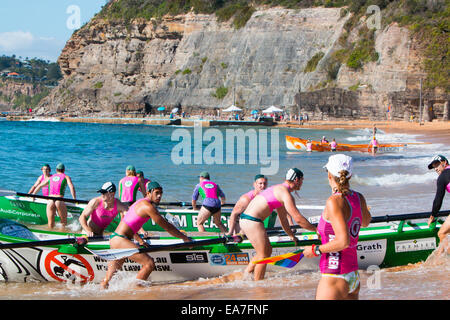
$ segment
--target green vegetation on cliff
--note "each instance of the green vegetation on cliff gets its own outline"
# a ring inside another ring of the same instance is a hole
[[[185,14],[193,10],[194,13],[215,14],[220,22],[231,21],[236,29],[242,28],[251,17],[257,6],[264,6],[269,7],[280,6],[290,9],[296,9],[321,6],[328,7],[342,8],[341,16],[352,14],[344,27],[345,31],[339,42],[342,47],[340,53],[333,56],[333,61],[324,64],[328,67],[329,80],[335,78],[337,73],[336,68],[343,64],[357,70],[362,68],[365,63],[379,60],[374,46],[375,42],[374,31],[367,28],[361,28],[361,17],[369,18],[379,12],[381,20],[381,29],[394,22],[410,29],[413,35],[421,45],[422,53],[424,60],[424,69],[427,74],[424,85],[429,88],[441,87],[449,92],[450,63],[449,58],[450,0],[111,0],[102,10],[97,17],[106,19],[121,20],[128,25],[133,19],[142,18],[149,20],[153,18],[160,19],[165,15]],[[348,42],[348,36],[354,28],[359,28],[359,40]],[[368,11],[369,6],[377,5],[378,11]]]
[[[4,55],[0,57],[0,105],[5,105],[15,109],[33,109],[38,106],[39,102],[49,94],[51,88],[57,85],[62,76],[60,69],[57,63],[34,58],[32,59],[13,56],[6,56]],[[25,84],[32,87],[35,94],[28,95],[18,91],[14,92],[7,92],[8,83],[14,83],[19,86]]]

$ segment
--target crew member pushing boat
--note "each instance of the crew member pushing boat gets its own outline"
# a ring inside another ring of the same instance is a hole
[[[31,194],[35,194],[43,187],[48,185],[49,189],[49,196],[54,197],[63,198],[65,191],[66,187],[68,186],[71,192],[73,199],[76,199],[76,193],[75,188],[70,177],[65,174],[65,167],[63,163],[59,163],[56,168],[56,174],[53,175],[46,179],[39,185],[35,189]],[[49,200],[47,203],[46,214],[47,212],[48,225],[50,229],[53,229],[55,225],[55,217],[57,211],[61,221],[61,223],[64,228],[67,224],[67,207],[63,201],[55,200]]]
[[[224,225],[221,220],[221,206],[225,201],[225,195],[218,185],[210,180],[210,176],[208,172],[204,171],[199,174],[199,184],[197,184],[194,190],[192,197],[192,204],[193,210],[197,210],[197,202],[199,195],[203,198],[202,206],[199,211],[198,215],[197,224],[199,232],[204,232],[205,230],[203,225],[209,217],[213,216],[213,221],[217,226],[223,233],[227,233],[227,229]]]
[[[137,176],[135,167],[133,165],[129,165],[126,169],[126,176],[120,180],[119,185],[119,198],[121,202],[129,206],[136,202],[137,196],[139,190],[145,198],[145,186],[143,178]]]
[[[446,191],[450,193],[450,166],[447,158],[442,155],[436,155],[428,166],[428,169],[434,169],[438,176],[437,183],[437,187],[435,197],[433,203],[431,215],[428,221],[429,226],[433,222],[434,222],[437,215],[441,208]],[[447,237],[450,233],[450,219],[448,216],[444,223],[440,228],[438,235],[441,244],[442,252],[448,245],[448,241]]]
[[[295,190],[300,190],[304,179],[302,171],[296,168],[288,169],[284,183],[275,185],[261,192],[252,200],[245,211],[240,217],[240,227],[247,237],[256,251],[256,254],[251,261],[257,261],[269,257],[272,252],[272,248],[264,226],[263,221],[276,209],[282,228],[291,239],[297,243],[298,239],[294,235],[290,227],[287,219],[287,215],[291,216],[297,224],[304,228],[313,231],[317,230],[298,210],[295,203],[295,200],[291,194]],[[250,263],[246,269],[247,273],[254,272],[254,279],[259,280],[263,279],[265,274],[266,265]]]
[[[79,221],[85,233],[90,237],[97,235],[103,235],[104,230],[106,229],[118,214],[119,212],[123,214],[128,210],[128,207],[115,197],[116,187],[113,182],[107,182],[102,185],[102,187],[96,192],[101,193],[101,196],[91,199],[79,218]]]
[[[38,177],[38,178],[35,183],[28,192],[31,195],[36,188],[36,187],[45,180],[49,178],[51,175],[51,169],[49,164],[44,164],[41,169],[42,171],[42,175]],[[43,196],[49,196],[49,188],[48,184],[42,187],[42,192]]]
[[[192,240],[182,233],[162,216],[156,208],[159,204],[161,200],[163,192],[162,186],[158,182],[154,181],[146,184],[146,194],[145,198],[139,200],[131,206],[112,235],[110,241],[110,249],[139,248],[132,240],[134,238],[140,245],[146,245],[142,238],[138,236],[138,232],[142,231],[143,225],[151,218],[157,224],[166,230],[170,235],[182,239],[185,243]],[[154,259],[145,253],[137,253],[128,258],[142,265],[137,275],[136,279],[146,281],[155,267]],[[106,275],[101,284],[103,288],[107,288],[112,277],[123,265],[125,259],[108,262],[108,270]]]
[[[231,213],[229,223],[229,230],[227,235],[232,235],[236,234],[240,232],[240,227],[238,222],[241,214],[245,211],[251,201],[261,192],[267,188],[268,180],[263,174],[259,174],[255,176],[253,185],[254,189],[242,195],[236,203]]]

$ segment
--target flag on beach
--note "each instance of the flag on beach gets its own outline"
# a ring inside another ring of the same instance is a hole
[[[291,268],[295,266],[303,257],[303,249],[299,250],[285,254],[267,258],[260,260],[256,261],[255,264],[270,264],[288,268]]]

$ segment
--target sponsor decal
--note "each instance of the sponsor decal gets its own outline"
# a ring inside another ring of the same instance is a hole
[[[361,221],[359,217],[355,217],[357,218],[354,218],[350,226],[349,232],[352,237],[355,238],[358,236],[361,226]]]
[[[133,183],[132,181],[127,181],[123,184],[127,187],[131,187]]]
[[[363,268],[367,268],[372,265],[380,265],[383,261],[385,257],[387,245],[387,239],[378,239],[380,240],[364,241],[360,241],[357,243],[357,247],[358,263],[359,267]]]
[[[176,252],[174,253],[170,253],[170,259],[172,263],[206,263],[208,262],[208,258],[206,253],[204,252],[182,252],[180,253]]]
[[[400,241],[395,241],[395,251],[396,253],[401,252],[422,251],[420,250],[432,250],[436,249],[436,240],[433,236],[429,238],[415,239]]]
[[[209,183],[206,183],[204,186],[205,188],[210,189],[214,188],[214,185]]]
[[[52,181],[56,182],[60,181],[60,177],[58,176],[54,176],[52,179]]]
[[[49,253],[45,258],[44,265],[45,269],[49,276],[56,280],[60,282],[74,281],[74,278],[80,281],[80,283],[85,283],[94,279],[94,273],[93,269],[87,260],[80,255],[76,254],[75,255],[59,253],[57,249]]]
[[[248,253],[244,253],[242,252],[240,253],[221,253],[209,254],[210,264],[213,265],[247,265],[250,261]]]

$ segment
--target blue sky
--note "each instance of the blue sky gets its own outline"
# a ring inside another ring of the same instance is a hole
[[[20,55],[23,59],[36,57],[45,60],[56,61],[67,40],[68,40],[77,26],[82,25],[87,22],[97,13],[101,10],[102,6],[106,4],[108,0],[0,0],[0,55],[10,55],[15,54],[18,58]]]

